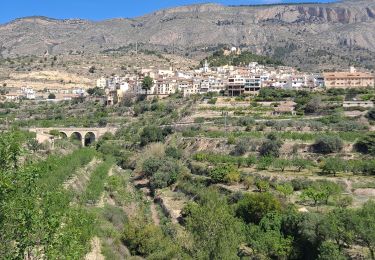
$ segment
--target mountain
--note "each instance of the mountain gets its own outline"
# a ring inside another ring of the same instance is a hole
[[[0,26],[0,52],[3,57],[22,55],[41,55],[45,53],[54,54],[82,52],[95,53],[118,49],[125,49],[137,42],[145,48],[153,48],[166,51],[174,50],[186,55],[197,55],[203,51],[214,50],[222,45],[239,46],[258,54],[273,56],[287,64],[297,66],[303,69],[315,70],[324,68],[343,67],[353,64],[373,69],[375,64],[375,0],[347,0],[341,2],[326,4],[289,4],[246,6],[226,6],[215,4],[206,4],[186,6],[163,10],[133,19],[113,19],[97,22],[78,19],[57,20],[44,17],[31,17],[21,18]]]

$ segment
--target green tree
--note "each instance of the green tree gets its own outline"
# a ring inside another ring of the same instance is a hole
[[[324,161],[322,167],[321,165],[322,174],[327,175],[334,175],[336,178],[336,174],[339,172],[343,171],[346,167],[346,162],[340,158],[338,157],[330,157],[325,160]]]
[[[87,93],[91,96],[98,96],[98,97],[106,95],[105,94],[105,93],[104,89],[103,89],[96,87],[94,88],[89,88],[87,91]]]
[[[50,93],[48,96],[48,99],[56,99],[56,95],[54,93]]]
[[[279,140],[275,134],[272,133],[268,135],[267,138],[262,144],[259,149],[259,154],[264,157],[279,157],[279,151],[283,143],[283,142]]]
[[[251,223],[258,224],[265,215],[272,212],[281,212],[281,204],[279,200],[269,193],[264,193],[248,194],[246,193],[242,199],[236,204],[236,215],[241,218],[247,223]]]
[[[287,259],[292,252],[293,248],[293,238],[289,236],[287,238],[282,234],[281,229],[282,218],[280,214],[274,213],[270,213],[263,217],[258,226],[253,224],[248,225],[246,232],[246,241],[248,245],[254,252],[252,256],[255,259]]]
[[[374,219],[375,213],[375,202],[369,201],[359,210],[357,212],[355,216],[355,227],[354,225],[355,230],[358,235],[360,242],[367,246],[370,252],[370,256],[372,260],[375,260],[375,217]]]
[[[293,186],[292,185],[288,183],[283,183],[285,184],[280,184],[276,186],[276,190],[280,193],[286,198],[287,198],[293,194],[294,190]]]
[[[317,204],[319,203],[323,203],[328,204],[330,198],[337,196],[341,194],[342,190],[341,186],[335,183],[330,181],[323,180],[321,181],[317,181],[312,184],[306,189],[302,191],[301,197],[302,199],[313,200],[315,206],[319,205]]]
[[[375,133],[370,133],[366,135],[365,135],[358,140],[355,145],[355,149],[359,152],[364,154],[375,155]]]
[[[318,138],[317,138],[315,142],[312,146],[314,152],[316,153],[327,154],[339,152],[342,150],[343,146],[343,142],[339,137],[333,136],[323,136]]]
[[[326,240],[331,240],[335,242],[337,246],[340,251],[344,248],[350,246],[353,242],[355,238],[356,234],[355,233],[353,219],[351,215],[353,213],[348,210],[344,209],[338,209],[340,210],[335,210],[326,214],[322,220],[319,226],[319,230],[318,232],[324,236]]]
[[[293,158],[291,164],[292,164],[294,168],[295,167],[298,172],[300,172],[304,169],[305,169],[312,165],[312,162],[309,160],[304,159],[300,158]]]
[[[195,259],[238,259],[237,255],[239,246],[243,239],[243,226],[240,221],[233,216],[232,212],[225,199],[215,191],[210,190],[202,195],[199,206],[193,207],[186,220],[186,228],[192,235],[194,243],[194,249],[192,253]]]
[[[324,201],[326,197],[325,192],[322,190],[315,187],[310,187],[302,191],[301,196],[302,199],[305,200],[311,200],[314,202],[314,206],[315,206],[319,205],[317,204]]]
[[[230,182],[231,177],[233,179],[239,180],[240,174],[237,168],[230,164],[222,164],[224,165],[219,165],[210,170],[209,176],[211,177],[211,181],[214,183],[217,183]]]
[[[163,131],[160,127],[154,126],[148,126],[144,127],[140,135],[140,142],[141,146],[144,146],[150,143],[155,142],[160,142],[164,141],[164,138]]]
[[[18,160],[22,152],[21,143],[20,141],[14,133],[6,133],[0,135],[0,170],[5,172],[13,169],[17,169],[18,167]]]
[[[324,241],[319,248],[319,252],[318,259],[321,260],[334,260],[332,259],[339,260],[345,260],[347,259],[340,250],[338,246],[334,243],[329,241]]]
[[[145,90],[147,96],[149,89],[150,91],[153,85],[153,80],[150,76],[146,76],[146,78],[145,76],[142,82],[142,89]]]
[[[272,165],[273,165],[274,168],[280,170],[282,172],[284,172],[286,168],[290,167],[292,164],[290,160],[284,159],[275,159]]]

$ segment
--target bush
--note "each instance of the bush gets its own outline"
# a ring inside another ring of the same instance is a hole
[[[171,157],[175,159],[181,159],[182,157],[182,151],[175,147],[168,146],[165,151],[166,156]]]
[[[260,147],[259,150],[260,155],[264,157],[279,157],[279,151],[283,143],[279,140],[275,134],[270,134],[267,136],[267,140],[264,141]]]
[[[375,133],[371,133],[365,136],[364,136],[358,140],[354,147],[355,147],[355,150],[361,153],[366,154],[375,155]]]
[[[366,115],[366,117],[367,117],[369,121],[375,121],[375,108],[371,108]]]
[[[308,180],[300,179],[293,179],[291,182],[291,183],[293,187],[294,191],[300,191],[306,189],[311,185],[312,181]]]
[[[132,254],[145,256],[149,259],[173,259],[177,258],[179,250],[178,245],[171,240],[171,238],[165,235],[160,227],[153,224],[147,223],[147,221],[141,218],[129,220],[125,225],[123,235],[123,240],[126,246],[128,247]]]
[[[242,117],[238,119],[238,125],[242,126],[246,126],[246,127],[248,126],[255,125],[255,121],[254,118],[250,117]]]
[[[313,151],[316,153],[326,154],[339,152],[342,150],[343,146],[343,142],[339,137],[333,136],[323,136],[318,138],[317,138],[315,142],[312,146]]]
[[[255,185],[259,191],[260,192],[266,192],[270,189],[270,185],[268,181],[264,180],[257,180],[255,183]]]
[[[227,164],[223,164],[225,165],[220,165],[214,168],[210,171],[209,176],[211,177],[211,181],[214,183],[220,183],[232,181],[229,179],[232,179],[239,180],[240,176],[240,174],[237,168],[236,169],[233,165]]]
[[[142,170],[146,176],[150,177],[150,183],[152,190],[165,188],[175,183],[178,177],[182,170],[180,164],[175,160],[171,158],[156,158],[152,157],[146,160],[145,160],[142,166]]]
[[[144,146],[152,142],[163,142],[165,137],[168,133],[169,132],[156,126],[146,126],[142,131],[141,136],[140,134],[141,146]]]
[[[156,173],[163,163],[162,159],[161,158],[151,157],[143,162],[142,169],[143,173],[147,176],[150,177],[155,173]]]
[[[236,209],[235,211],[237,216],[241,218],[247,223],[251,223],[258,224],[265,215],[272,212],[281,212],[281,204],[279,200],[269,193],[265,193],[249,194],[246,193],[242,199],[236,204]]]
[[[242,141],[238,142],[234,148],[234,149],[231,153],[232,155],[237,156],[241,156],[245,154],[248,150],[248,144],[245,142],[241,140]]]

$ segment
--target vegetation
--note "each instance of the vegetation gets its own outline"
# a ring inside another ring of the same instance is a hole
[[[25,103],[1,105],[0,122],[5,130],[0,137],[0,259],[57,259],[63,256],[68,259],[83,259],[91,249],[89,244],[99,240],[101,254],[107,259],[130,259],[139,257],[150,259],[374,259],[375,242],[374,205],[370,198],[374,188],[375,166],[371,112],[363,110],[363,116],[349,117],[344,109],[340,108],[341,101],[354,95],[371,100],[373,90],[354,92],[345,90],[316,92],[268,89],[263,88],[258,97],[239,97],[235,99],[210,94],[183,97],[180,93],[164,99],[131,98],[124,104],[108,107],[92,101],[73,101],[57,103]],[[117,133],[103,135],[88,148],[81,147],[54,130],[46,133],[54,137],[54,144],[37,142],[34,134],[18,130],[36,126],[88,127],[108,124],[118,126]],[[298,116],[271,116],[272,108],[285,100],[295,100]],[[273,101],[269,107],[261,101]],[[231,105],[241,101],[241,106]]]
[[[264,56],[257,55],[247,51],[243,52],[240,54],[234,54],[224,55],[224,50],[220,50],[215,52],[210,56],[206,59],[209,64],[214,67],[217,67],[227,65],[239,66],[242,65],[247,65],[252,62],[258,62],[259,64],[266,65],[282,65],[281,61],[274,60],[268,57]],[[203,66],[205,61],[201,61],[201,66]]]

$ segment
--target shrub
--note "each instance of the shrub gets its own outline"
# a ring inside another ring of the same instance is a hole
[[[293,179],[291,182],[291,183],[293,187],[294,191],[300,191],[306,189],[311,185],[312,181],[308,180],[301,179],[297,178],[299,179]]]
[[[132,254],[136,254],[140,255],[145,256],[150,259],[172,259],[177,258],[179,250],[178,245],[171,240],[171,238],[165,235],[160,227],[153,224],[148,223],[142,218],[129,220],[125,225],[123,235],[123,240],[126,246],[128,247]]]
[[[146,126],[142,131],[140,135],[141,145],[142,146],[144,146],[152,142],[163,142],[165,137],[173,132],[171,128],[166,128],[162,129],[156,126]]]
[[[255,124],[255,122],[254,118],[250,117],[242,117],[238,119],[238,125],[243,126],[250,126]]]
[[[170,146],[166,148],[165,153],[166,155],[175,159],[181,159],[182,157],[182,151],[177,148],[178,147],[172,147]]]
[[[236,138],[233,136],[229,136],[227,140],[227,144],[230,145],[237,143],[236,142]]]
[[[163,161],[159,158],[151,157],[143,162],[142,169],[143,173],[147,176],[150,177],[155,173],[156,173],[163,163]]]
[[[237,216],[241,218],[247,223],[251,223],[258,224],[265,215],[272,212],[281,212],[281,204],[279,200],[269,193],[264,193],[248,194],[246,193],[242,199],[236,204],[236,209],[235,211]]]
[[[242,140],[239,142],[238,142],[234,148],[234,149],[231,153],[232,155],[237,156],[241,156],[245,154],[248,150],[248,146],[247,143]]]
[[[355,146],[355,150],[361,153],[366,154],[375,155],[375,133],[371,133],[362,137],[356,142]]]
[[[366,115],[366,117],[367,117],[369,121],[375,121],[375,108],[371,108]]]
[[[257,180],[255,183],[255,185],[259,191],[260,192],[265,192],[269,190],[270,189],[270,185],[268,181],[264,180]]]
[[[246,176],[243,180],[243,184],[245,185],[246,189],[249,189],[251,185],[252,186],[254,184],[254,180],[255,181],[253,176]]]
[[[315,142],[312,146],[313,151],[316,153],[326,154],[339,152],[342,150],[343,146],[343,142],[339,137],[333,136],[323,136],[318,138],[317,138]]]
[[[266,156],[269,157],[279,157],[279,151],[283,143],[279,140],[275,134],[270,134],[267,136],[267,140],[264,141],[260,147],[259,150],[260,155],[264,157]]]
[[[240,174],[237,172],[231,172],[225,176],[224,180],[225,182],[230,184],[237,183],[240,181]]]
[[[239,179],[240,175],[238,169],[236,168],[232,165],[228,164],[223,164],[225,165],[220,165],[214,168],[210,171],[209,176],[211,177],[211,181],[214,183],[218,183],[227,182],[229,181],[228,176],[229,176],[232,178],[240,180]]]
[[[291,184],[287,183],[283,184],[281,184],[276,186],[276,190],[284,196],[285,198],[293,194],[294,188]]]

